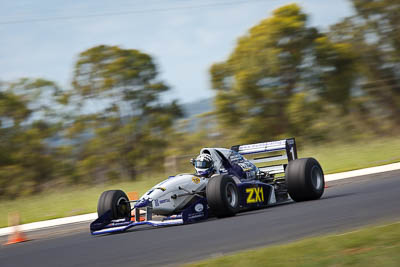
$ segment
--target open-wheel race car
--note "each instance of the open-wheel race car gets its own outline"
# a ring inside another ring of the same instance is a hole
[[[182,174],[171,176],[153,187],[137,200],[129,200],[126,194],[120,190],[111,190],[103,192],[98,201],[98,218],[90,224],[91,233],[95,235],[123,231],[139,225],[165,226],[191,223],[207,219],[212,216],[220,218],[234,215],[238,212],[265,207],[291,201],[303,201],[319,199],[323,195],[325,183],[323,171],[318,161],[313,158],[297,158],[296,142],[294,138],[277,141],[233,146],[229,149],[223,148],[203,148],[197,158],[190,160],[197,171],[193,174]]]

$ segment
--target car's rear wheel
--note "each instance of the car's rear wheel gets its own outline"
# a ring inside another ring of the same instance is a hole
[[[302,201],[319,199],[323,194],[325,185],[324,176],[322,169],[318,161],[313,158],[304,158],[298,159],[289,162],[285,172],[287,185],[289,194],[292,199],[296,201]]]
[[[105,214],[106,212],[111,211],[111,219],[130,218],[131,216],[131,209],[129,200],[126,194],[121,190],[109,190],[103,192],[100,197],[98,201],[97,212],[99,217]]]
[[[235,215],[238,211],[239,207],[239,198],[237,186],[233,179],[227,175],[221,175],[210,178],[206,190],[207,201],[211,211],[214,214],[218,217],[224,217],[231,216]]]

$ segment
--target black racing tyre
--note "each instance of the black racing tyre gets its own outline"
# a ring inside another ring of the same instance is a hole
[[[235,215],[239,209],[239,196],[237,186],[231,176],[225,175],[221,175],[210,178],[208,182],[206,189],[206,195],[208,204],[212,213],[219,217],[226,217]]]
[[[318,161],[313,158],[303,158],[301,159],[297,159],[293,161],[290,161],[286,168],[285,172],[288,191],[291,198],[297,202],[302,201],[319,199],[322,195],[324,191],[325,184],[323,171]]]
[[[131,209],[129,200],[126,194],[121,190],[109,190],[103,192],[100,197],[98,201],[97,212],[99,217],[106,213],[107,211],[111,210],[112,219],[131,218]]]

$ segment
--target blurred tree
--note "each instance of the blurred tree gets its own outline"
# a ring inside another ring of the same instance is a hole
[[[262,21],[257,25],[251,28],[245,36],[240,38],[235,49],[226,61],[214,64],[210,69],[212,86],[217,92],[215,101],[217,117],[226,135],[231,133],[240,138],[242,142],[256,141],[267,138],[278,138],[289,135],[301,136],[314,139],[344,137],[349,138],[371,134],[380,134],[394,125],[400,125],[400,63],[398,59],[399,5],[394,1],[387,0],[377,1],[355,1],[355,6],[358,12],[357,16],[347,18],[330,28],[328,32],[322,33],[313,28],[307,26],[307,17],[296,4],[284,6],[274,11],[273,16]],[[393,122],[388,128],[387,117]]]
[[[328,35],[330,41],[336,45],[344,45],[349,46],[354,60],[355,69],[354,73],[355,81],[352,88],[352,99],[350,106],[360,119],[371,126],[369,129],[377,133],[390,132],[400,124],[400,77],[399,73],[400,67],[399,37],[400,27],[399,21],[400,7],[398,1],[382,0],[377,1],[361,0],[354,0],[353,2],[357,15],[344,19],[343,21],[331,27]]]
[[[11,126],[19,126],[24,120],[28,118],[31,112],[27,107],[25,101],[16,95],[12,93],[2,91],[4,92],[0,92],[0,112],[1,124],[2,128],[7,128]]]
[[[307,17],[295,3],[279,8],[273,12],[273,16],[264,20],[249,30],[248,34],[240,38],[234,51],[225,62],[215,64],[211,67],[212,85],[217,92],[215,103],[218,117],[225,127],[233,128],[238,125],[234,130],[243,141],[253,141],[285,135],[295,129],[290,123],[287,108],[293,95],[306,89],[307,77],[307,72],[310,68],[308,61],[312,60],[312,44],[318,36],[317,30],[307,26]]]
[[[55,173],[53,168],[55,161],[52,160],[53,149],[46,140],[46,139],[55,135],[60,129],[59,124],[62,119],[57,118],[59,111],[52,100],[56,101],[57,95],[59,89],[55,83],[41,79],[28,79],[24,78],[12,83],[5,85],[0,93],[0,116],[1,120],[0,135],[0,196],[4,196],[15,197],[19,195],[32,193],[40,191],[43,185],[55,178]]]
[[[356,74],[355,56],[351,45],[345,42],[333,42],[326,36],[321,36],[315,40],[315,45],[317,64],[313,66],[319,68],[318,87],[318,93],[330,103],[340,106],[344,114],[348,113],[348,108],[352,97],[351,92],[355,82]]]
[[[23,124],[31,124],[32,122],[39,121],[55,124],[62,121],[63,117],[62,117],[64,105],[62,101],[63,96],[63,92],[55,82],[39,78],[38,79],[22,78],[14,82],[10,83],[6,91],[18,96],[22,100],[26,103],[27,107],[31,112],[29,116]]]
[[[357,13],[357,17],[360,22],[354,23],[356,27],[361,28],[363,43],[362,55],[360,55],[362,78],[362,88],[384,109],[388,111],[389,117],[395,124],[400,125],[400,42],[400,5],[398,0],[379,0],[375,1],[367,0],[352,0]]]
[[[371,42],[376,42],[386,46],[386,51],[393,55],[396,62],[400,60],[400,6],[398,0],[352,0],[354,6],[357,12],[357,15],[365,20],[368,31],[371,35],[369,37]]]
[[[101,45],[87,50],[81,53],[76,63],[72,85],[74,89],[73,95],[77,98],[81,109],[81,115],[75,122],[70,132],[81,133],[85,132],[94,135],[82,151],[79,166],[81,177],[87,177],[89,181],[98,180],[112,180],[122,176],[134,178],[139,171],[151,167],[161,168],[167,143],[167,137],[170,133],[175,119],[182,115],[176,100],[169,104],[163,103],[159,96],[170,88],[157,78],[158,72],[155,64],[150,56],[137,50]],[[91,121],[89,128],[84,125]]]

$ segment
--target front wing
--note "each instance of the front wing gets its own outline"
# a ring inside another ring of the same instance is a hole
[[[122,232],[134,227],[144,225],[148,225],[156,227],[160,227],[185,224],[207,219],[208,215],[207,202],[205,198],[199,198],[198,200],[180,213],[180,214],[168,217],[165,217],[160,220],[152,220],[151,208],[146,207],[145,217],[137,216],[130,218],[124,218],[116,220],[111,220],[111,211],[106,212],[106,213],[91,223],[90,228],[92,235],[98,235],[102,234],[111,233]],[[137,214],[140,212],[133,211]]]

